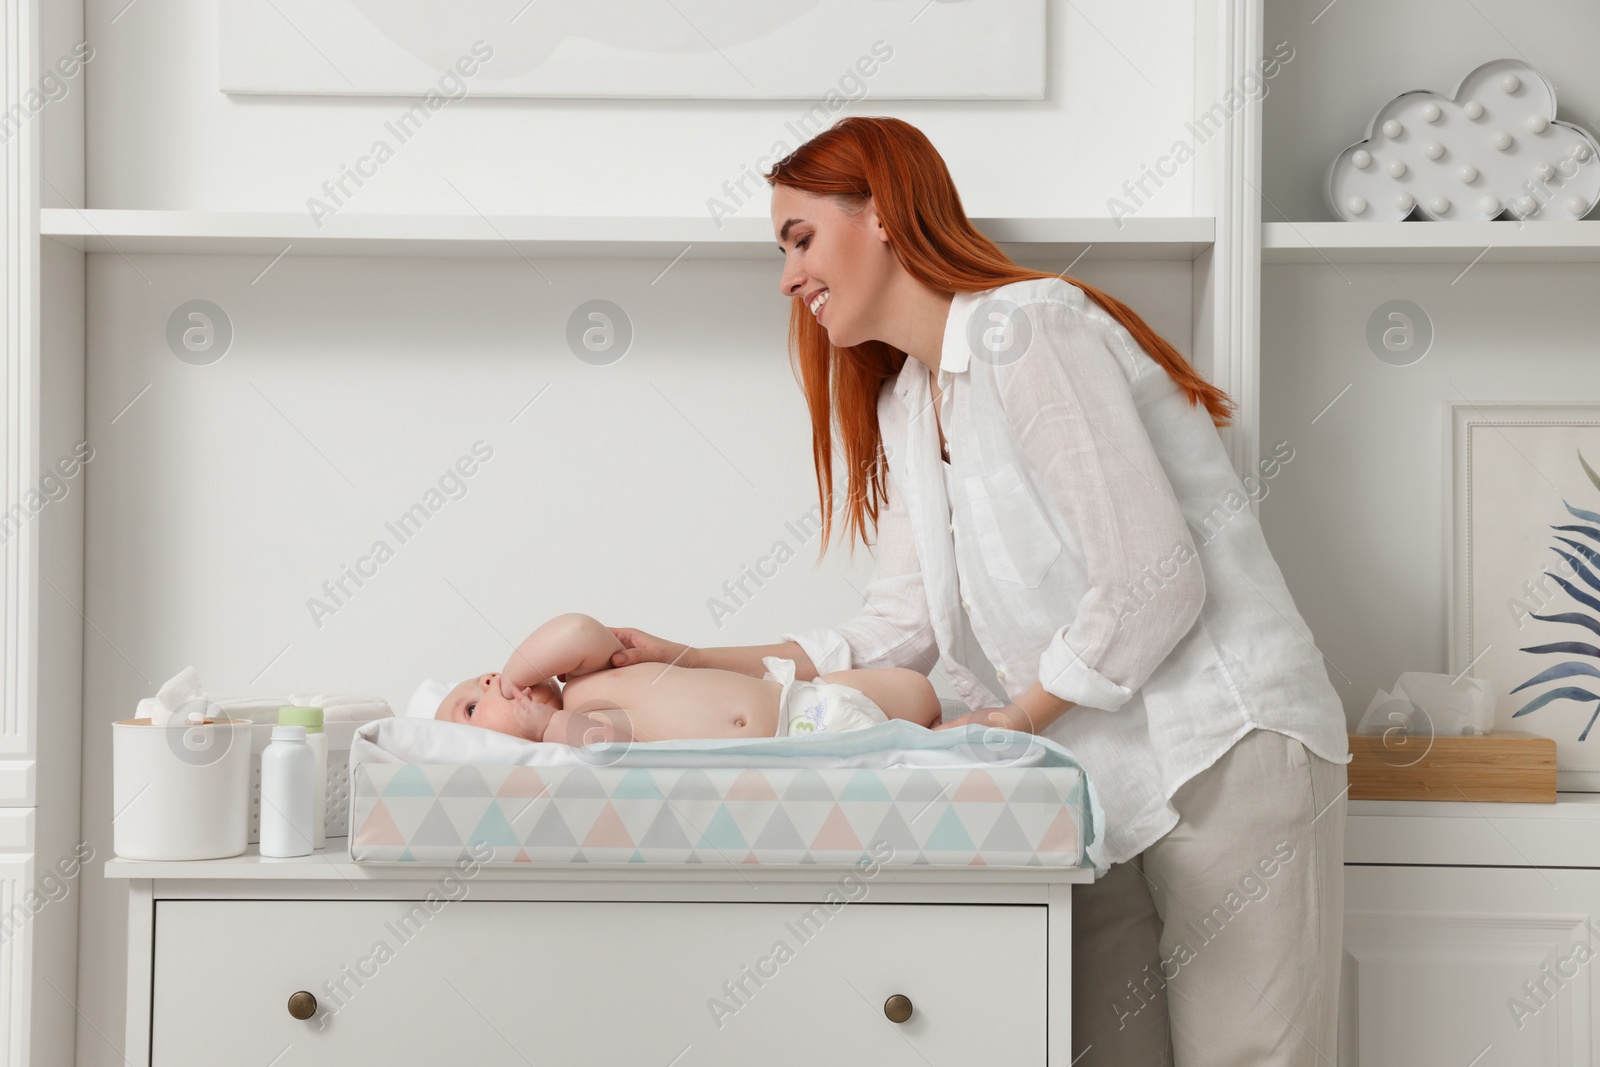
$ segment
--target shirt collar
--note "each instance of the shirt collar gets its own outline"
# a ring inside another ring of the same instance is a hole
[[[949,307],[942,337],[939,372],[955,374],[966,372],[969,366],[970,348],[967,342],[967,324],[974,301],[981,293],[955,292]],[[923,363],[908,355],[896,379],[895,392],[909,408],[911,402],[910,392],[912,375],[924,375]]]
[[[958,292],[953,295],[945,325],[941,349],[940,372],[963,373],[968,369],[970,350],[966,337],[968,320],[973,300],[978,294]]]

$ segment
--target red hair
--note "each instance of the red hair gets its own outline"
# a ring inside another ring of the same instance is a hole
[[[1062,278],[1079,288],[1115,318],[1188,394],[1192,405],[1204,403],[1216,426],[1228,426],[1235,402],[1199,375],[1175,348],[1118,299],[1078,279],[1025,268],[1012,261],[968,220],[942,157],[920,130],[899,118],[849,116],[834,124],[773,165],[763,177],[772,184],[839,198],[847,211],[860,210],[870,198],[897,258],[910,275],[942,293],[977,292],[1019,280]],[[822,552],[826,551],[832,524],[832,436],[836,422],[850,476],[846,531],[865,539],[868,520],[876,531],[878,510],[887,493],[876,407],[883,383],[899,374],[908,355],[877,339],[845,348],[832,347],[827,334],[796,295],[792,305],[789,338],[792,361],[796,359],[812,422],[814,462],[823,515]]]

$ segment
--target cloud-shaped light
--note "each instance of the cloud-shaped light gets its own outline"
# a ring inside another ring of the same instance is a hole
[[[1483,64],[1467,75],[1449,98],[1426,89],[1404,92],[1380,109],[1369,125],[1366,138],[1341,152],[1329,170],[1324,191],[1333,214],[1349,221],[1399,221],[1417,209],[1426,219],[1482,221],[1508,214],[1518,219],[1568,221],[1584,217],[1600,200],[1600,143],[1585,129],[1556,119],[1555,90],[1538,71],[1520,60],[1500,59]]]

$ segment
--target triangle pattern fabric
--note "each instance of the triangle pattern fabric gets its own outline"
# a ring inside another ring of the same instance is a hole
[[[641,768],[630,768],[622,776],[610,793],[613,800],[631,799],[652,800],[661,800],[663,795],[655,779],[648,770]]]
[[[993,826],[983,840],[981,852],[985,854],[992,853],[1024,857],[1033,853],[1033,849],[1023,833],[1015,818],[1008,809],[1002,808]]]
[[[370,863],[456,863],[468,856],[487,865],[599,863],[733,865],[838,865],[870,858],[889,866],[1040,867],[1088,866],[1083,847],[1087,823],[1085,781],[1077,767],[943,766],[876,768],[841,766],[741,766],[673,767],[597,765],[541,766],[357,763],[351,765],[350,859]],[[485,844],[494,853],[485,861],[474,851]]]
[[[563,852],[575,848],[578,843],[562,817],[556,805],[552,804],[544,810],[528,832],[524,840],[525,846],[530,848],[559,850]]]
[[[589,828],[583,840],[583,848],[620,848],[635,849],[635,844],[612,803],[607,803]]]
[[[379,799],[374,802],[371,810],[361,824],[357,837],[363,845],[403,845],[405,841],[383,801]]]
[[[438,792],[440,797],[488,797],[494,795],[485,782],[483,772],[478,768],[467,764],[457,768]]]
[[[722,800],[721,795],[715,788],[705,771],[698,769],[690,769],[682,772],[665,795],[672,800]]]
[[[924,844],[924,851],[963,852],[973,852],[975,847],[966,829],[953,809],[947,808]]]
[[[639,843],[640,849],[645,849],[681,852],[691,850],[691,845],[671,807],[662,806]]]
[[[496,791],[498,797],[513,797],[536,798],[548,795],[549,788],[537,771],[530,767],[512,767],[508,772]]]
[[[409,836],[409,843],[413,846],[458,846],[464,843],[461,834],[450,819],[441,802],[436,799],[421,823]]]
[[[810,844],[812,852],[828,850],[840,851],[847,850],[859,852],[863,846],[837,802]]]
[[[481,819],[468,838],[468,844],[481,843],[496,846],[518,846],[520,841],[498,804],[490,804],[485,808]]]
[[[563,799],[604,799],[607,795],[593,771],[583,766],[560,768],[549,768],[547,774],[559,770],[560,774],[554,776],[555,780],[552,790],[552,796]]]
[[[763,852],[803,852],[806,848],[805,843],[782,808],[778,808],[756,839],[754,848]]]
[[[434,789],[420,765],[412,764],[401,764],[381,791],[383,796],[435,796]]]
[[[752,768],[740,772],[726,791],[723,798],[728,801],[777,801],[779,798],[768,777],[756,769]]]
[[[748,849],[748,843],[729,813],[726,805],[719,805],[710,822],[702,833],[696,846],[701,848],[710,847],[724,852],[734,850]]]
[[[820,774],[815,769],[805,768],[798,772],[782,795],[784,802],[795,801],[822,800],[831,801],[836,799],[832,791],[828,789]]]

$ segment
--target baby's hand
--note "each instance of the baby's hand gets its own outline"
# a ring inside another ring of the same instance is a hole
[[[555,691],[553,685],[542,684],[518,690],[510,699],[516,707],[518,720],[522,724],[521,735],[532,741],[543,741],[552,719],[562,712],[562,704],[559,692]]]

